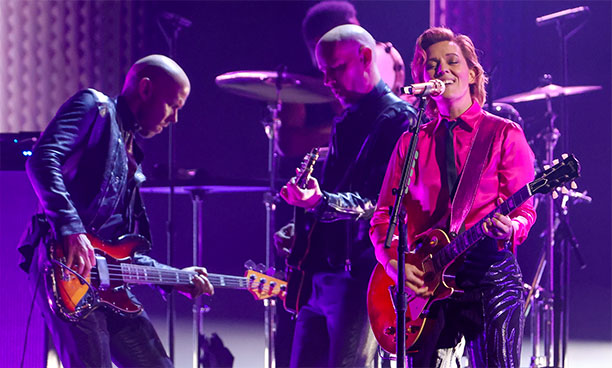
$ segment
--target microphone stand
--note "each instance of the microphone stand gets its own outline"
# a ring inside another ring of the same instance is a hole
[[[396,360],[397,368],[403,368],[406,364],[406,348],[405,338],[407,301],[405,289],[405,254],[408,250],[407,241],[406,225],[404,221],[406,214],[404,206],[402,205],[403,199],[406,195],[415,163],[418,156],[416,149],[418,142],[418,137],[427,101],[426,95],[419,95],[420,100],[417,121],[410,142],[409,149],[405,158],[398,187],[393,189],[393,193],[396,197],[394,205],[391,209],[390,219],[384,247],[389,249],[397,226],[399,237],[398,248],[398,277],[396,281],[395,306],[397,319],[396,324]]]
[[[167,228],[167,264],[172,266],[174,262],[173,252],[174,244],[174,209],[175,187],[174,179],[175,163],[174,124],[170,124],[168,128],[168,169],[167,176],[169,188],[168,201]],[[169,48],[169,57],[176,61],[178,53],[177,47],[179,31],[192,25],[190,21],[175,14],[169,13],[163,13],[158,18],[158,25],[168,44]],[[174,293],[168,293],[167,298],[167,318],[169,357],[174,364],[175,343],[175,337],[174,328],[176,315],[175,312],[175,297]],[[172,32],[169,36],[160,19],[166,20]]]
[[[555,367],[564,368],[565,364],[569,331],[569,277],[570,269],[569,248],[567,242],[560,242],[555,247],[554,230],[554,219],[555,215],[554,200],[549,197],[547,205],[547,215],[548,235],[547,235],[549,278],[548,287],[553,296],[553,318],[549,333],[553,339],[552,354],[552,363],[549,356],[548,363]],[[580,30],[587,23],[586,19],[569,32],[563,27],[565,18],[557,18],[554,23],[560,40],[562,87],[568,86],[568,68],[567,41]],[[562,95],[560,101],[561,109],[561,131],[567,133],[569,129],[566,95]],[[566,153],[569,148],[569,135],[565,134],[561,141],[561,150]],[[547,152],[547,163],[552,165],[552,147]],[[566,216],[565,222],[569,221]]]

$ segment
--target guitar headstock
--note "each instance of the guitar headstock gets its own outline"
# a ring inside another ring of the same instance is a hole
[[[302,189],[305,187],[308,176],[312,173],[315,164],[319,157],[319,153],[320,149],[319,147],[315,147],[307,154],[306,154],[301,164],[297,171],[296,180],[296,185]]]
[[[533,181],[529,184],[529,188],[532,194],[540,193],[541,194],[546,194],[554,190],[555,188],[564,186],[566,184],[571,182],[576,178],[580,176],[580,165],[575,156],[571,154],[569,155],[564,154],[561,161],[557,162],[551,167],[545,167],[545,170]]]
[[[287,287],[287,282],[283,280],[269,276],[263,273],[252,270],[246,270],[245,276],[247,279],[247,290],[253,295],[256,300],[261,300],[273,297],[278,297],[282,300],[285,299]]]

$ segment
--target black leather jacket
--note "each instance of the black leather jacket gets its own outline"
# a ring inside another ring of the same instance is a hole
[[[150,240],[148,222],[137,187],[144,179],[140,167],[142,152],[134,144],[134,155],[139,167],[132,179],[128,178],[128,160],[125,141],[125,132],[134,128],[134,119],[125,102],[120,99],[116,101],[93,89],[87,89],[77,93],[63,104],[40,137],[26,166],[26,170],[51,229],[52,236],[59,240],[66,235],[88,232],[109,241],[107,234],[129,232],[138,227],[140,233]],[[109,229],[108,221],[118,213],[129,214],[127,221],[112,226],[116,229]],[[26,241],[20,244],[20,250],[27,257],[31,250],[21,248],[37,246]],[[134,181],[132,194],[136,200],[128,198],[129,179]],[[138,263],[152,265],[157,263],[145,256]]]
[[[369,224],[392,151],[401,134],[414,124],[417,114],[412,107],[391,93],[390,89],[381,81],[373,90],[360,101],[357,107],[346,111],[334,125],[330,145],[330,152],[326,161],[320,183],[324,196],[323,201],[311,211],[310,216],[318,221],[309,233],[309,249],[303,260],[288,259],[288,264],[300,264],[301,269],[311,271],[337,271],[343,269],[349,262],[354,270],[361,270],[369,275],[376,261],[368,234]]]

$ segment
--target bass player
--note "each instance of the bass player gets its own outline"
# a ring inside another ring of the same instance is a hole
[[[149,55],[137,61],[129,70],[120,95],[113,99],[93,89],[80,91],[64,103],[40,137],[26,166],[28,176],[37,195],[44,214],[34,217],[33,230],[19,248],[26,257],[21,266],[29,273],[30,283],[64,367],[111,367],[113,362],[119,366],[144,366],[169,367],[173,365],[145,312],[130,316],[120,315],[107,308],[97,308],[79,321],[70,321],[62,318],[51,309],[44,288],[45,270],[49,264],[46,240],[53,241],[63,248],[67,277],[74,271],[86,279],[94,270],[96,259],[90,236],[111,240],[125,234],[139,234],[150,240],[149,224],[138,188],[145,178],[141,171],[142,151],[136,142],[136,137],[149,138],[161,133],[168,125],[177,123],[179,111],[185,103],[190,91],[190,82],[182,68],[170,58],[160,55]],[[192,282],[175,288],[190,297],[213,293],[213,288],[206,276],[206,270],[201,267],[190,267],[185,270],[195,273]],[[139,252],[132,257],[134,263],[163,269],[168,267]]]

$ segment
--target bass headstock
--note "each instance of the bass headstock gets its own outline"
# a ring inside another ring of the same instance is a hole
[[[285,281],[254,270],[248,270],[244,273],[247,280],[247,290],[253,295],[256,300],[261,300],[273,297],[278,297],[282,300],[285,299],[287,287],[287,282]]]

